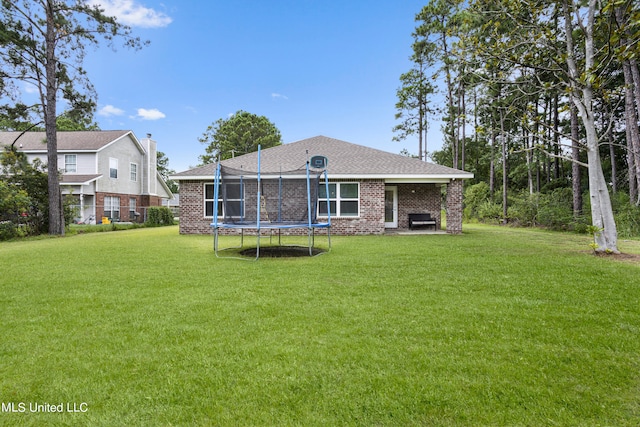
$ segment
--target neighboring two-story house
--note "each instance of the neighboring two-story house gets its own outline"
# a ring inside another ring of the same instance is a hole
[[[124,130],[112,131],[86,131],[58,132],[58,167],[61,173],[60,182],[63,194],[72,196],[75,200],[78,222],[98,223],[105,217],[113,221],[144,221],[147,206],[162,206],[162,200],[173,198],[172,193],[157,171],[157,144],[148,133],[146,138],[138,139],[132,131]],[[19,151],[25,153],[30,161],[39,158],[43,163],[48,162],[45,132],[0,132],[0,146],[12,145]]]

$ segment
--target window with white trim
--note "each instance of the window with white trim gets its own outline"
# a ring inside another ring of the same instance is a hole
[[[118,177],[118,159],[113,158],[109,158],[109,177],[115,179],[119,178]]]
[[[104,196],[104,215],[112,220],[116,220],[120,218],[120,197]]]
[[[327,195],[325,185],[321,184],[318,191],[318,216],[327,216],[328,211],[327,208],[329,205],[331,216],[339,217],[359,217],[359,182],[345,182],[343,183],[329,183],[329,194]]]
[[[226,194],[222,194],[223,190],[222,184],[219,189],[220,193],[218,203],[218,217],[224,217],[225,215],[232,217],[240,217],[244,216],[242,198],[242,188],[239,182],[237,183],[227,183],[223,186],[226,188]],[[204,191],[204,207],[205,217],[213,217],[214,195],[214,184],[205,184]],[[229,212],[224,211],[225,204]],[[222,203],[224,197],[226,204]]]
[[[137,173],[138,165],[135,163],[130,163],[130,180],[134,182],[138,181],[137,180]]]
[[[132,196],[129,200],[129,214],[130,220],[136,219],[135,218],[137,206],[137,199],[133,197]]]
[[[66,173],[76,173],[77,171],[77,155],[73,154],[67,154],[64,156],[65,172]]]

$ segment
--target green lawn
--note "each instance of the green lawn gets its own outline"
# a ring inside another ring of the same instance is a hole
[[[178,425],[256,426],[411,425],[452,426],[640,426],[640,263],[590,255],[588,236],[485,226],[467,226],[461,236],[435,235],[334,237],[332,252],[315,258],[261,259],[257,262],[216,259],[212,251],[212,236],[179,236],[176,227],[98,233],[0,244],[0,377],[1,425],[173,426]],[[85,412],[68,413],[32,412],[30,406],[62,404]],[[640,254],[640,240],[619,242],[622,252]]]

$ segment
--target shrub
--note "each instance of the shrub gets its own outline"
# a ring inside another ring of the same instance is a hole
[[[167,207],[149,207],[147,211],[147,219],[144,225],[151,226],[165,226],[174,224],[173,214],[171,210]]]
[[[10,221],[0,221],[0,241],[12,239],[18,236],[17,230],[18,226]]]
[[[621,237],[631,237],[640,236],[640,207],[631,203],[628,193],[618,193],[612,195],[612,201],[618,234]]]
[[[538,221],[540,225],[556,230],[566,230],[571,228],[570,225],[574,222],[573,211],[573,197],[571,188],[557,188],[549,193],[540,195],[540,202],[538,210]]]
[[[48,231],[48,214],[49,210],[48,199],[48,178],[45,165],[37,159],[30,163],[25,154],[7,148],[0,152],[0,181],[5,185],[0,190],[0,221],[9,220],[15,224],[19,235],[36,235]],[[14,204],[19,199],[27,197],[28,202],[20,201],[19,205],[7,208],[6,203]],[[11,216],[19,213],[19,217]],[[5,216],[10,213],[9,217]]]
[[[490,192],[489,185],[483,181],[479,183],[471,186],[466,189],[464,195],[464,201],[465,205],[463,213],[465,219],[479,218],[479,210],[481,206],[490,199]]]
[[[530,195],[528,192],[524,192],[511,199],[511,203],[508,209],[508,216],[511,223],[521,226],[537,226],[537,221],[538,211],[540,195],[536,193]]]
[[[502,218],[503,214],[502,209],[502,205],[487,200],[478,206],[478,219],[481,221],[491,223],[498,223]]]

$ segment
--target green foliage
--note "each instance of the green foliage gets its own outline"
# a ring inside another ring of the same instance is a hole
[[[28,212],[31,204],[31,200],[26,191],[1,179],[0,182],[0,221],[17,221],[24,214]]]
[[[490,190],[488,184],[484,182],[480,182],[480,183],[466,187],[464,194],[464,203],[465,205],[463,213],[466,220],[474,218],[478,218],[480,206],[490,200]]]
[[[56,122],[58,131],[73,131],[96,130],[100,130],[98,124],[93,121],[93,113],[95,110],[95,105],[93,105],[84,110],[79,109],[66,111],[57,117]]]
[[[540,195],[536,193],[530,194],[527,192],[522,192],[520,195],[512,197],[509,201],[508,214],[509,223],[513,225],[524,226],[533,226],[538,225],[538,210],[540,203]]]
[[[215,162],[218,157],[222,160],[257,151],[259,145],[264,149],[282,144],[281,132],[264,116],[259,116],[240,110],[227,119],[219,119],[210,125],[205,132],[198,140],[205,145],[205,154],[199,156],[202,165]]]
[[[502,205],[494,202],[490,200],[486,200],[478,206],[478,219],[482,222],[492,224],[496,224],[500,222],[503,218],[503,212]]]
[[[57,127],[57,103],[65,100],[68,106],[67,116],[62,119],[62,127],[79,123],[86,127],[92,126],[90,118],[95,108],[95,90],[88,78],[83,65],[87,46],[94,45],[102,38],[112,47],[115,39],[123,39],[127,47],[140,48],[145,44],[137,37],[132,37],[130,27],[123,25],[114,17],[104,15],[100,5],[82,1],[48,1],[17,0],[0,2],[0,68],[2,72],[0,87],[0,98],[10,99],[10,105],[18,101],[20,90],[25,84],[34,89],[39,97],[33,108],[16,111],[9,123],[1,124],[18,126],[29,115],[28,122],[42,124],[51,143],[47,147],[49,157],[48,204],[49,217],[47,227],[51,234],[64,234],[65,227],[63,221],[64,208],[59,197],[60,191],[57,176],[57,154],[54,150]]]
[[[163,226],[174,225],[174,219],[172,211],[168,207],[164,206],[158,207],[149,207],[147,210],[147,219],[144,225],[151,226]]]
[[[425,63],[425,59],[424,55],[420,53],[416,53],[412,58],[414,61],[414,68],[400,76],[401,86],[396,93],[398,100],[396,104],[396,111],[395,119],[403,121],[394,127],[393,131],[397,133],[392,140],[399,141],[406,139],[408,136],[417,134],[420,142],[419,145],[418,156],[421,160],[425,158],[427,149],[426,144],[426,135],[428,128],[428,114],[434,112],[429,106],[429,96],[435,92],[435,88],[428,80]]]
[[[573,221],[573,196],[570,188],[558,188],[547,194],[541,194],[537,218],[539,224],[548,228],[555,230],[569,229]]]
[[[0,181],[3,185],[5,197],[0,197],[0,220],[10,221],[22,231],[18,234],[25,235],[40,234],[48,231],[48,216],[49,212],[48,197],[48,179],[45,166],[40,162],[29,163],[24,153],[16,152],[7,147],[0,155]]]
[[[7,240],[19,237],[25,233],[26,219],[31,204],[31,200],[26,191],[4,180],[0,180],[0,241]]]
[[[142,228],[146,227],[146,224],[136,223],[124,223],[114,222],[110,224],[70,224],[68,234],[82,234],[91,233],[106,232],[128,230]]]
[[[583,217],[576,218],[573,214],[573,204],[572,193],[570,189],[561,187],[545,194],[537,193],[530,194],[527,190],[513,195],[509,198],[508,215],[508,221],[511,225],[520,226],[540,226],[554,230],[570,230],[584,233],[588,221]],[[488,186],[482,183],[469,187],[465,193],[465,220],[477,219],[482,222],[491,223],[498,223],[502,218],[502,204],[490,201]]]
[[[611,197],[614,208],[618,235],[627,238],[640,236],[640,207],[631,203],[628,194],[624,193],[617,193]]]

